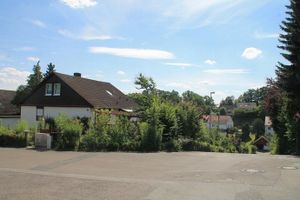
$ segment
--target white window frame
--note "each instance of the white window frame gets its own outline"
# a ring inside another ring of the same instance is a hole
[[[60,96],[61,94],[61,83],[54,83],[53,88],[53,96]],[[59,91],[58,89],[59,87]]]
[[[46,83],[45,90],[45,96],[52,96],[53,88],[53,84],[51,83]],[[48,91],[48,90],[50,86],[51,89]]]

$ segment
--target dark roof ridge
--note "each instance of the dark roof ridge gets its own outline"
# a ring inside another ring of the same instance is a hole
[[[111,83],[103,81],[96,80],[82,77],[76,77],[72,75],[65,74],[57,72],[52,72],[55,74],[59,76],[62,75],[63,76],[67,76],[71,78],[78,78],[91,81],[99,82],[100,83],[111,84]]]
[[[16,90],[12,90],[4,89],[0,89],[0,91],[15,92],[16,92]]]

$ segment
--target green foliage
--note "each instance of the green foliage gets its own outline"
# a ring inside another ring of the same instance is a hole
[[[197,109],[193,104],[189,103],[183,103],[179,105],[177,109],[177,114],[179,131],[179,135],[184,136],[182,137],[196,138],[199,131],[200,131],[199,127],[200,119],[200,114]]]
[[[283,32],[279,37],[280,44],[278,47],[284,52],[280,53],[287,62],[278,62],[276,73],[276,81],[272,80],[269,80],[268,86],[268,94],[266,100],[266,108],[273,121],[274,129],[278,137],[278,149],[275,150],[280,154],[291,153],[300,154],[300,120],[298,116],[300,115],[300,61],[300,17],[300,9],[299,11],[300,2],[295,0],[290,0],[290,4],[287,6],[287,16],[280,27]]]
[[[266,95],[267,88],[266,87],[263,87],[255,89],[250,89],[242,94],[237,100],[237,102],[249,103],[254,102],[258,104],[259,105],[263,103]]]
[[[220,110],[219,114],[220,112],[220,115],[227,115],[226,109],[223,107],[221,107]]]
[[[35,87],[41,83],[43,79],[43,75],[41,71],[41,68],[38,61],[36,65],[33,66],[33,73],[28,76],[27,83],[26,85],[20,85],[17,90],[16,93],[16,95],[12,101],[12,103],[19,106],[22,101],[26,98]]]
[[[137,151],[140,147],[140,142],[141,138],[139,134],[138,125],[134,123],[129,121],[128,117],[117,117],[114,123],[111,124],[110,116],[110,112],[102,112],[97,116],[95,121],[90,121],[89,128],[86,133],[87,134],[82,135],[80,142],[79,150],[86,151]]]
[[[257,138],[258,137],[262,135],[264,135],[265,130],[264,121],[261,119],[258,118],[254,120],[252,124],[252,132],[256,134]]]
[[[176,104],[180,103],[182,99],[180,98],[182,97],[180,97],[178,92],[173,90],[170,93],[169,91],[157,90],[157,94],[163,101],[173,103],[171,104]]]
[[[59,150],[76,150],[79,144],[80,135],[81,135],[83,128],[79,121],[80,120],[73,120],[67,117],[66,115],[60,114],[55,119],[55,123],[57,127],[59,132],[57,138],[57,144],[56,148]]]
[[[260,116],[260,112],[258,108],[256,109],[236,109],[234,110],[233,119],[234,123],[236,127],[241,128],[243,127],[243,125],[251,123],[252,124],[255,119],[259,118],[263,118],[265,116]]]
[[[21,121],[18,121],[15,127],[15,130],[17,135],[24,134],[25,129],[26,130],[29,130],[29,126],[27,122],[23,120],[19,120]]]
[[[234,96],[229,96],[227,97],[220,102],[220,107],[225,106],[233,106],[235,104],[235,100]]]
[[[159,104],[159,122],[162,126],[163,127],[162,138],[162,142],[168,142],[174,139],[177,139],[178,135],[178,127],[176,113],[176,108],[172,105],[170,103],[164,102]]]
[[[163,148],[167,151],[172,152],[177,152],[182,150],[182,147],[181,140],[177,140],[173,139],[165,143]]]
[[[156,90],[156,85],[152,78],[151,77],[147,77],[140,73],[138,77],[137,77],[135,81],[135,85],[139,86],[136,88],[144,91],[142,92],[147,95],[153,94]]]
[[[20,133],[18,134],[16,134],[16,131],[3,126],[0,126],[0,146],[3,147],[25,147],[26,145],[26,140],[25,135]]]
[[[27,82],[27,86],[31,92],[34,88],[35,90],[35,87],[41,83],[43,79],[43,75],[41,71],[41,68],[39,63],[41,62],[39,60],[36,65],[33,66],[33,73],[28,76]]]
[[[244,124],[242,128],[242,134],[241,139],[244,143],[245,142],[249,141],[250,137],[249,138],[250,132],[250,128],[249,124]]]
[[[21,85],[19,86],[18,86],[15,97],[14,98],[11,103],[15,105],[20,106],[21,101],[28,95],[29,95],[30,91],[30,89],[25,85]]]
[[[254,140],[255,142],[256,136],[255,134],[250,134],[249,136],[250,140],[246,142],[242,142],[239,146],[239,152],[242,153],[255,154],[257,150],[257,147],[254,145],[253,144]]]
[[[151,107],[149,107],[146,111],[147,117],[147,121],[148,125],[143,128],[146,129],[146,130],[142,136],[141,145],[141,149],[145,151],[158,151],[160,150],[162,138],[163,128],[159,121],[160,105],[158,98],[153,98],[153,101]]]
[[[279,152],[279,139],[277,135],[278,134],[274,134],[271,138],[269,146],[272,154],[278,154]]]
[[[45,75],[44,73],[44,77],[48,77],[51,73],[55,72],[55,65],[54,64],[50,62],[47,66],[47,69]]]

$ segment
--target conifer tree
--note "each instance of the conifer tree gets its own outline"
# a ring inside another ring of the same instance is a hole
[[[44,77],[46,77],[50,75],[51,73],[55,71],[55,66],[51,61],[47,66],[47,70],[45,74],[44,73]]]
[[[16,93],[16,95],[12,101],[12,105],[13,104],[20,106],[20,104],[24,98],[29,95],[32,90],[41,83],[43,79],[43,75],[41,71],[41,68],[39,64],[40,61],[38,61],[33,67],[33,73],[28,76],[27,83],[26,85],[20,85],[17,90]]]
[[[300,154],[300,140],[299,119],[297,122],[295,118],[300,111],[300,0],[290,0],[290,5],[286,6],[289,11],[286,12],[287,16],[280,27],[284,33],[280,34],[279,41],[282,44],[277,47],[284,51],[280,54],[289,62],[287,63],[278,62],[276,71],[277,79],[277,84],[280,89],[285,92],[287,97],[286,106],[287,111],[286,116],[288,120],[289,124],[287,124],[289,137],[296,141],[296,153]]]

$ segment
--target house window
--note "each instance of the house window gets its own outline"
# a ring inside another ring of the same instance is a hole
[[[53,95],[56,96],[60,96],[61,94],[61,84],[59,83],[54,83],[54,91]]]
[[[52,96],[52,83],[47,83],[46,85],[45,92],[45,96]]]

